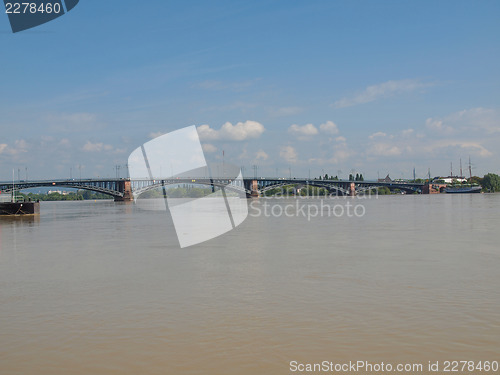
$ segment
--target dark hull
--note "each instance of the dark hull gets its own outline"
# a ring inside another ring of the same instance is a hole
[[[0,215],[35,215],[40,213],[40,202],[20,202],[16,203],[8,202],[0,203]]]
[[[475,193],[479,193],[481,192],[481,188],[480,186],[476,186],[474,187],[458,187],[454,188],[454,187],[445,188],[444,191],[449,194],[462,194]]]

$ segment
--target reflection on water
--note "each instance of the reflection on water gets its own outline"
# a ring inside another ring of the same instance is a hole
[[[500,236],[498,229],[500,195],[480,195],[460,196],[386,196],[360,202],[367,208],[364,217],[318,217],[308,221],[299,215],[284,217],[250,217],[239,227],[218,238],[187,249],[180,249],[171,220],[163,213],[138,210],[134,205],[109,202],[42,202],[40,219],[0,220],[0,374],[289,374],[289,361],[303,362],[360,360],[425,363],[438,360],[497,360],[500,343]],[[271,204],[284,205],[291,201],[277,200]]]
[[[5,216],[0,216],[0,226],[6,227],[11,226],[28,226],[36,224],[39,224],[40,220],[40,216],[38,215],[3,215]]]

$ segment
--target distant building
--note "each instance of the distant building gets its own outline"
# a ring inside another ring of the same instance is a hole
[[[462,183],[467,181],[467,179],[463,177],[453,176],[449,176],[447,177],[437,177],[432,181],[438,181],[438,180],[448,184],[449,183],[458,182]]]
[[[389,173],[385,178],[381,179],[379,177],[378,182],[392,182],[392,180],[389,176]]]
[[[428,184],[424,185],[422,190],[422,194],[437,194],[442,193],[447,186],[447,184],[433,183],[432,184]]]

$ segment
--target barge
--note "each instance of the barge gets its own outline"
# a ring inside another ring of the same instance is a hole
[[[24,202],[0,202],[0,216],[13,215],[36,215],[40,214],[40,202],[22,201]]]

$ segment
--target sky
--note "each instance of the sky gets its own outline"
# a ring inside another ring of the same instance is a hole
[[[474,176],[500,172],[500,1],[386,1],[282,0],[254,1],[82,0],[71,12],[46,24],[13,35],[6,14],[0,15],[0,180],[19,179],[85,178],[125,176],[128,156],[136,148],[157,136],[196,124],[207,160],[221,163],[223,150],[225,162],[243,167],[245,175],[253,176],[255,164],[259,176],[315,177],[325,173],[347,179],[349,173],[362,173],[366,180],[379,177],[412,178],[414,169],[417,177],[449,175],[452,162],[454,174],[459,174],[460,159],[465,173],[470,156]]]

